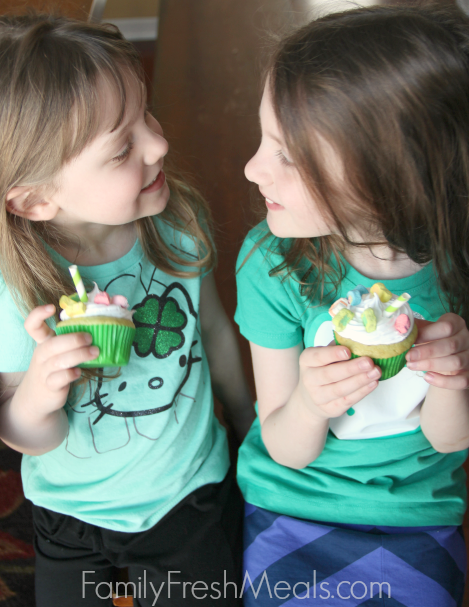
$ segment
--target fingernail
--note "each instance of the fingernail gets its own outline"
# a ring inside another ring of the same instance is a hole
[[[48,312],[53,312],[55,310],[55,306],[51,304],[49,304],[45,306],[45,311]]]
[[[97,357],[99,354],[99,348],[95,346],[92,346],[89,350],[90,354],[94,357]]]
[[[412,348],[408,353],[406,357],[407,361],[418,361],[420,358],[420,352],[418,348]]]
[[[370,360],[366,359],[360,359],[358,365],[359,363],[359,368],[362,370],[367,370],[371,368],[372,366],[372,364]]]
[[[344,359],[348,359],[350,356],[348,351],[346,350],[342,350],[341,353],[341,357]]]
[[[91,334],[87,333],[85,335],[85,343],[87,344],[91,344],[92,342],[92,338]]]
[[[375,379],[379,378],[380,374],[379,368],[375,367],[367,374],[368,378],[373,379]]]

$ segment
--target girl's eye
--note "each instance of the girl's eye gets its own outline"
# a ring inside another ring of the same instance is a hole
[[[277,153],[276,151],[276,156],[279,157],[281,164],[285,165],[286,166],[293,166],[294,163],[289,160],[283,153],[280,149]]]
[[[117,156],[112,159],[113,163],[115,160],[116,162],[121,161],[128,157],[130,153],[133,148],[133,143],[129,142],[125,149]]]

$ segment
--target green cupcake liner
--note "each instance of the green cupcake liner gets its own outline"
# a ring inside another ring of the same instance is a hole
[[[92,345],[96,346],[101,350],[99,355],[96,359],[77,365],[81,368],[114,367],[119,367],[127,365],[129,361],[131,348],[133,341],[136,329],[122,324],[65,324],[56,327],[56,335],[80,332],[85,332],[91,334],[92,338]]]
[[[405,367],[406,363],[405,355],[408,350],[399,355],[388,358],[376,358],[370,357],[374,363],[376,365],[380,367],[382,373],[379,381],[386,380],[396,375]],[[352,353],[351,356],[352,359],[361,357]]]

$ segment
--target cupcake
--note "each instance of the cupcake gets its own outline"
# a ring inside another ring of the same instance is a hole
[[[126,298],[121,295],[110,296],[104,291],[100,291],[94,282],[94,288],[90,293],[86,293],[83,286],[84,295],[80,297],[77,293],[69,297],[65,295],[61,297],[59,304],[62,309],[60,320],[56,327],[56,335],[78,332],[84,332],[92,334],[92,344],[100,348],[100,354],[96,359],[84,362],[78,366],[82,368],[105,367],[118,367],[127,365],[135,333],[135,326],[132,320],[133,310],[128,310],[128,303]],[[86,297],[86,301],[82,300]]]
[[[381,283],[376,283],[369,289],[360,285],[347,293],[347,298],[341,298],[334,303],[329,310],[334,327],[334,337],[337,344],[344,345],[350,349],[353,358],[361,356],[368,356],[381,368],[382,374],[380,380],[386,380],[397,374],[406,364],[405,355],[414,343],[417,336],[417,327],[414,322],[412,311],[408,303],[410,295],[406,293],[399,296],[393,294]]]

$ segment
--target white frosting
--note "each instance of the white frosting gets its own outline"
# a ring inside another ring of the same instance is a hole
[[[121,319],[132,320],[132,316],[135,310],[129,310],[116,304],[112,304],[108,305],[104,304],[95,304],[94,300],[97,294],[100,293],[99,288],[95,282],[93,289],[90,293],[87,293],[88,298],[88,302],[85,303],[86,309],[85,314],[76,314],[72,317],[67,314],[65,310],[62,310],[60,314],[60,320],[63,321],[71,319],[99,316],[111,317]]]
[[[355,305],[348,305],[347,308],[355,315],[343,330],[339,331],[335,329],[342,337],[351,339],[359,343],[366,345],[375,345],[380,344],[387,345],[403,341],[412,331],[414,323],[412,311],[408,303],[403,304],[400,308],[390,315],[383,312],[388,308],[398,296],[393,295],[392,299],[385,303],[381,301],[376,293],[369,293],[362,296],[361,304]],[[377,320],[377,326],[375,331],[371,332],[367,332],[362,319],[362,315],[366,308],[372,308]],[[410,326],[407,332],[403,334],[397,331],[394,326],[396,319],[400,314],[406,314],[410,320]]]

